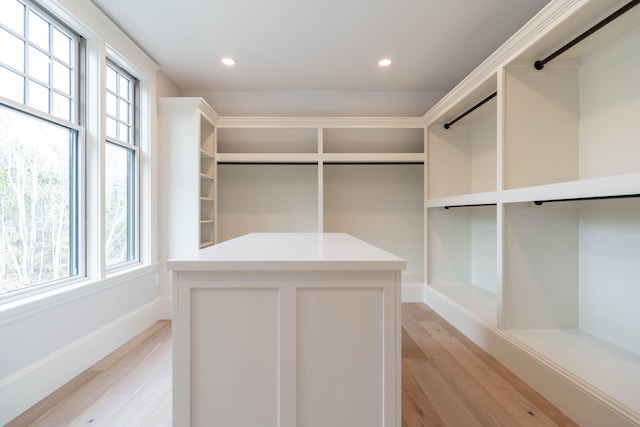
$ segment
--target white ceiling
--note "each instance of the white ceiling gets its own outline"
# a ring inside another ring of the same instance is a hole
[[[184,95],[205,97],[221,115],[324,115],[420,116],[445,93],[451,89],[550,1],[548,0],[162,0],[92,0],[159,64],[163,73],[179,87]],[[238,63],[233,67],[226,67],[220,62],[223,55],[233,57]],[[392,58],[393,64],[387,68],[377,67],[377,61],[384,57]]]

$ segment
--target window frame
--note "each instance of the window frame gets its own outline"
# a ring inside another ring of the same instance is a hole
[[[85,165],[86,145],[86,130],[81,121],[80,105],[84,103],[83,78],[85,67],[81,53],[84,48],[84,38],[65,24],[53,13],[46,10],[31,0],[17,0],[24,8],[24,36],[3,25],[3,29],[23,42],[23,71],[19,71],[8,64],[0,66],[24,78],[21,102],[0,95],[0,104],[3,108],[32,119],[67,129],[75,134],[69,160],[70,178],[68,191],[74,195],[69,200],[69,238],[70,242],[69,267],[75,271],[67,277],[35,284],[0,294],[0,304],[13,301],[79,283],[86,280],[86,243],[87,235],[85,226],[86,220],[86,169]],[[29,48],[34,48],[49,57],[49,82],[44,86],[49,90],[47,111],[40,110],[29,105],[29,82],[33,81],[42,86],[44,82],[29,74]],[[53,49],[53,36],[55,29],[70,39],[69,47],[70,71],[69,94],[65,94],[54,87],[53,78],[53,64],[56,59]],[[49,52],[45,51],[39,46],[29,40],[29,23],[31,11],[48,24]],[[67,119],[55,114],[53,108],[53,97],[55,92],[69,99],[69,114]]]
[[[156,113],[156,76],[159,66],[122,32],[111,25],[111,21],[94,5],[61,4],[54,0],[18,0],[25,8],[24,13],[34,10],[38,16],[42,16],[64,34],[73,36],[73,58],[75,62],[70,90],[72,95],[71,122],[32,108],[24,103],[0,96],[0,102],[12,108],[70,127],[77,131],[77,220],[78,224],[76,253],[78,258],[77,276],[50,282],[0,294],[0,314],[19,307],[43,307],[46,302],[69,298],[119,283],[126,278],[134,278],[157,269],[157,226],[156,161],[151,155],[157,145],[154,141]],[[105,113],[105,66],[107,62],[123,71],[136,82],[135,99],[135,186],[134,198],[135,219],[134,260],[106,267],[105,234],[105,148],[107,143]],[[50,38],[50,50],[56,45]],[[52,87],[53,75],[49,74]],[[51,61],[48,70],[54,68]],[[29,77],[24,77],[26,86]],[[28,101],[23,94],[22,101]]]
[[[0,304],[28,297],[33,295],[79,283],[86,280],[86,229],[83,225],[86,221],[86,183],[84,179],[85,167],[84,159],[86,151],[86,131],[84,127],[50,115],[26,105],[4,98],[0,96],[0,103],[1,107],[40,121],[48,123],[74,131],[76,135],[74,143],[75,147],[69,166],[75,168],[75,174],[70,177],[70,185],[69,190],[75,192],[75,201],[70,198],[69,215],[69,225],[75,244],[70,247],[70,260],[75,258],[75,275],[68,277],[49,281],[25,287],[4,293],[0,293]]]
[[[126,150],[133,158],[133,162],[128,163],[128,172],[134,183],[129,182],[127,213],[127,252],[133,252],[133,256],[125,261],[107,265],[107,253],[106,240],[103,248],[105,272],[109,274],[130,268],[141,263],[140,248],[140,132],[140,81],[130,72],[109,55],[107,53],[105,64],[105,77],[109,66],[117,73],[117,80],[121,75],[128,79],[131,86],[131,101],[129,105],[129,116],[131,130],[129,134],[129,142],[109,136],[107,132],[106,122],[108,115],[105,107],[104,122],[104,134],[105,154],[108,143]],[[106,104],[107,93],[113,93],[106,85],[106,76],[105,78],[105,86],[102,92]],[[118,102],[120,98],[119,94],[114,93]],[[117,126],[121,122],[117,121]]]
[[[24,20],[24,35],[19,34],[0,23],[0,27],[15,37],[19,38],[24,44],[23,57],[23,65],[24,71],[20,71],[6,64],[0,66],[24,78],[24,85],[22,93],[22,102],[0,96],[4,100],[9,100],[33,110],[42,112],[47,115],[65,120],[53,113],[53,94],[56,93],[70,100],[69,122],[80,124],[81,88],[82,84],[80,76],[84,74],[84,69],[81,52],[84,47],[83,37],[64,23],[54,14],[43,8],[31,0],[15,0],[25,6]],[[51,61],[62,62],[55,55],[52,48],[53,32],[54,28],[70,38],[70,64],[71,80],[68,95],[54,87],[53,78],[53,63],[49,63],[49,82],[45,83],[29,73],[29,49],[33,48],[49,57]],[[31,11],[49,24],[49,52],[45,51],[41,47],[29,40],[29,15]],[[29,106],[29,81],[46,87],[49,91],[47,112]]]

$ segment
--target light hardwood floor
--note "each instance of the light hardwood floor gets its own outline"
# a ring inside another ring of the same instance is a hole
[[[547,401],[460,333],[424,304],[403,304],[402,323],[402,417],[403,427],[442,426],[462,427],[483,426],[577,426]],[[8,424],[7,427],[30,426],[88,426],[131,427],[140,426],[159,427],[171,425],[171,325],[169,321],[160,321],[153,326]]]

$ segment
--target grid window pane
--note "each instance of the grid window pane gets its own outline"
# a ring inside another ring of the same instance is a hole
[[[107,135],[122,143],[129,144],[134,143],[133,134],[133,126],[134,96],[135,80],[125,72],[112,65],[108,65],[106,83],[107,89],[106,93],[107,115]]]
[[[107,142],[105,149],[106,160],[105,177],[105,206],[106,266],[112,266],[134,259],[133,247],[134,207],[133,200],[134,184],[133,180],[134,176],[133,171],[134,154],[132,150]]]
[[[49,56],[43,53],[36,48],[29,46],[29,67],[28,74],[32,77],[41,81],[46,84],[50,83],[49,77],[50,67],[50,60]]]
[[[24,77],[0,66],[0,96],[2,96],[20,103],[24,103]]]
[[[33,108],[44,112],[49,114],[49,89],[46,87],[33,81],[29,81],[28,90],[28,105]]]
[[[25,60],[24,51],[24,41],[4,30],[0,28],[0,62],[23,73],[24,71],[24,64]]]
[[[77,274],[77,259],[75,253],[77,229],[76,219],[77,193],[73,173],[76,169],[74,160],[77,147],[77,132],[6,108],[0,108],[0,198],[0,225],[3,237],[0,241],[0,251],[4,256],[0,257],[0,294],[22,289],[54,280],[66,278]]]
[[[71,63],[71,38],[65,34],[58,30],[54,28],[53,31],[53,52],[54,56],[68,65],[72,64]]]
[[[113,68],[109,67],[107,67],[106,74],[107,78],[106,81],[106,85],[107,89],[115,93],[117,93],[117,73]]]
[[[0,0],[0,23],[15,32],[20,36],[24,36],[24,20],[25,6],[16,0]]]
[[[119,78],[119,82],[118,95],[128,101],[130,101],[130,82],[127,78],[120,74]]]
[[[124,100],[120,99],[119,101],[118,120],[127,124],[130,123],[129,108],[129,104]]]
[[[111,118],[107,117],[106,122],[106,131],[107,137],[115,139],[117,139],[117,132],[118,126],[117,121]]]
[[[46,51],[50,51],[49,34],[49,23],[34,12],[30,10],[29,15],[29,41],[34,44],[40,47]]]
[[[68,32],[51,17],[28,1],[23,4],[14,0],[0,0],[0,23],[6,27],[0,29],[0,68],[4,67],[0,72],[0,95],[69,121],[73,121],[77,102],[74,96],[75,80],[79,78],[76,72],[76,58],[73,45],[79,46],[79,38]],[[54,99],[54,92],[60,92],[65,97]],[[14,71],[23,75],[22,79],[8,71]],[[68,99],[72,105],[67,108]],[[51,49],[55,51],[55,59]],[[36,85],[32,80],[42,85]],[[45,93],[48,99],[44,99]]]
[[[64,119],[66,119],[70,116],[71,112],[71,99],[63,95],[54,92],[52,101],[52,114],[57,117]]]
[[[71,95],[71,70],[66,66],[59,62],[54,60],[53,63],[53,87],[58,90],[68,95]]]
[[[124,142],[128,143],[132,142],[130,140],[129,134],[130,128],[126,124],[120,123],[119,124],[119,137],[118,139]]]
[[[106,110],[108,115],[113,117],[117,117],[117,99],[115,95],[109,92],[107,92],[106,97]]]

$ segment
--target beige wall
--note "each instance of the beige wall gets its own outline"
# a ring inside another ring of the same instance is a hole
[[[163,97],[176,97],[183,96],[182,92],[162,71],[158,71],[156,75],[157,79],[156,83],[157,85],[156,89],[158,98]]]

